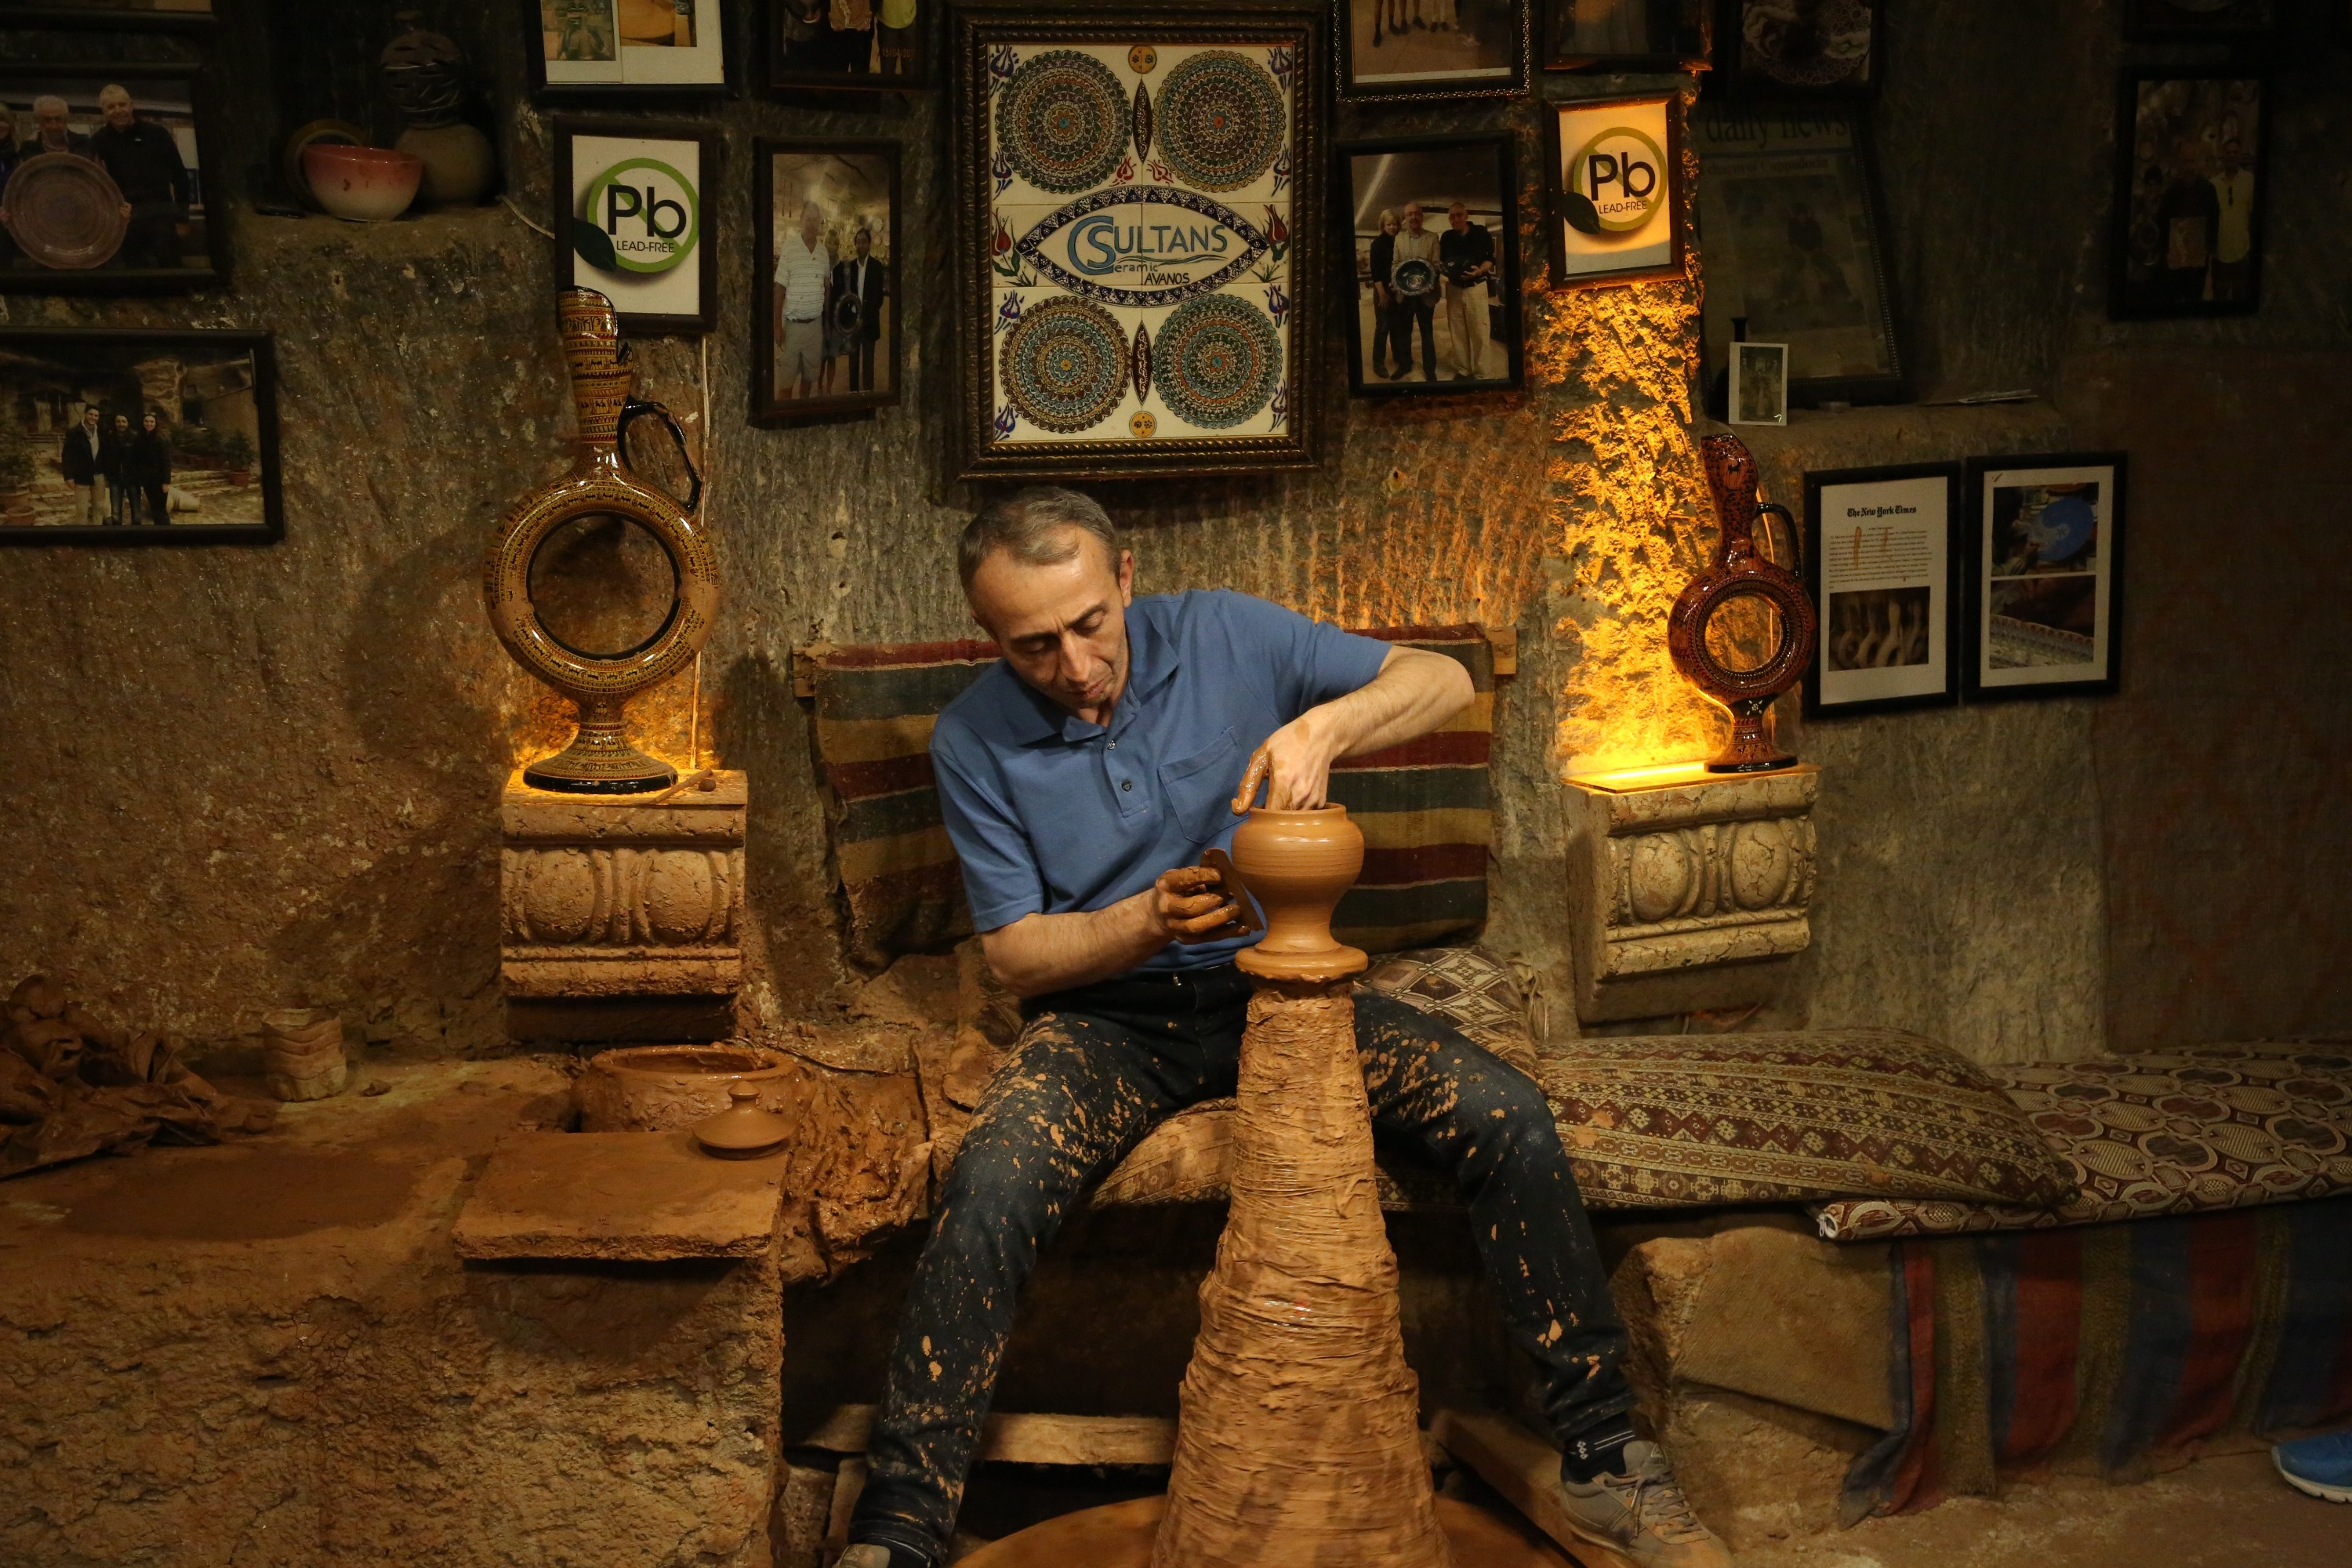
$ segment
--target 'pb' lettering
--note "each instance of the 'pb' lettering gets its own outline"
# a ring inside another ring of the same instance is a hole
[[[1646,199],[1655,188],[1656,174],[1654,166],[1645,161],[1631,157],[1622,159],[1612,153],[1595,153],[1588,157],[1588,184],[1591,198],[1598,201],[1607,184],[1615,184],[1625,198],[1638,201]]]
[[[690,216],[681,202],[658,195],[653,184],[641,188],[615,183],[606,187],[604,228],[608,234],[618,235],[623,218],[639,217],[647,235],[657,239],[673,239],[684,232]],[[665,213],[674,215],[674,220],[665,219]]]

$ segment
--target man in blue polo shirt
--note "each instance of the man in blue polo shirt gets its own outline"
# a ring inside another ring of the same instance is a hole
[[[1323,806],[1332,762],[1403,742],[1435,729],[1472,700],[1471,681],[1454,660],[1363,638],[1231,591],[1133,597],[1133,563],[1097,505],[1070,490],[1033,489],[987,509],[963,532],[959,566],[973,614],[1003,657],[940,715],[930,745],[943,810],[988,963],[1023,1002],[1025,1029],[967,1131],[906,1303],[843,1568],[937,1568],[948,1541],[1023,1283],[1068,1211],[1159,1121],[1182,1107],[1234,1093],[1250,984],[1233,965],[1232,906],[1199,860],[1238,826],[1234,800],[1264,784],[1275,808]],[[1355,1004],[1359,1049],[1374,1120],[1454,1172],[1513,1339],[1537,1363],[1544,1409],[1565,1453],[1557,1500],[1580,1532],[1645,1568],[1728,1568],[1728,1553],[1693,1517],[1661,1451],[1632,1430],[1622,1328],[1550,1111],[1528,1079],[1409,1004],[1365,994]]]

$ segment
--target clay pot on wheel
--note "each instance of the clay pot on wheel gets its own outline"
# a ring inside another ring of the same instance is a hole
[[[1331,933],[1330,917],[1339,899],[1355,881],[1363,863],[1364,839],[1343,806],[1333,805],[1316,810],[1279,811],[1255,806],[1234,834],[1231,854],[1236,870],[1265,914],[1267,929],[1263,942],[1238,953],[1235,963],[1245,973],[1263,978],[1316,982],[1334,980],[1360,972],[1368,962],[1363,951],[1338,943]]]

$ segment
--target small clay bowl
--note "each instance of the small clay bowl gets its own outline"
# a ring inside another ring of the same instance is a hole
[[[415,201],[424,173],[424,161],[414,154],[390,149],[348,146],[315,142],[302,150],[302,165],[312,195],[332,216],[356,222],[385,222],[400,216]]]

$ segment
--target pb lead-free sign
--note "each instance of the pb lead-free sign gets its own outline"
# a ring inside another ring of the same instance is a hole
[[[1684,267],[1678,107],[1671,94],[1556,104],[1550,132],[1550,246],[1554,289],[1624,282],[1678,275]]]
[[[570,193],[555,225],[564,285],[595,289],[611,297],[629,331],[687,332],[710,331],[712,277],[704,193],[715,159],[706,139],[697,135],[614,134],[574,124],[558,126],[558,189]]]

